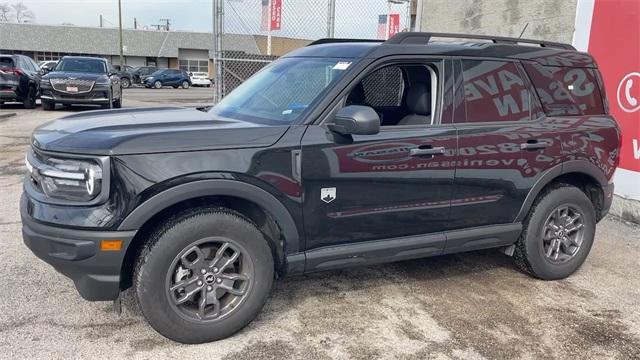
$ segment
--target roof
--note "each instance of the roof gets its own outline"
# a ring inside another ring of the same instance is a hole
[[[491,37],[457,34],[401,33],[386,41],[378,41],[351,39],[325,39],[319,40],[304,48],[291,52],[286,56],[353,58],[378,58],[394,55],[434,55],[491,58],[503,58],[535,61],[543,65],[556,66],[586,67],[593,68],[597,67],[592,57],[587,53],[576,51],[571,45],[533,40],[497,37],[492,41]],[[430,40],[430,36],[456,39],[452,41]],[[415,41],[422,38],[423,42]],[[402,41],[409,38],[411,41]]]
[[[74,26],[6,23],[0,23],[0,49],[27,51],[52,52],[104,55],[119,55],[119,33],[117,28],[84,27]],[[162,31],[123,29],[124,55],[129,56],[170,57],[178,58],[178,48],[185,49],[208,50],[211,58],[213,42],[211,33],[176,31]],[[241,51],[253,54],[260,54],[254,35],[234,34],[224,34],[223,39],[223,50]]]

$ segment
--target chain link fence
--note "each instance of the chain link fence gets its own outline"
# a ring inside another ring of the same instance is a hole
[[[223,32],[221,57],[217,62],[221,67],[222,86],[217,87],[221,94],[221,98],[269,63],[288,52],[307,45],[315,40],[328,37],[374,39],[388,36],[389,20],[395,25],[395,31],[404,31],[410,22],[409,0],[221,0],[223,8],[222,15]],[[397,14],[393,20],[386,14]]]

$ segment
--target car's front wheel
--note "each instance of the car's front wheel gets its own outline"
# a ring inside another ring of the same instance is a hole
[[[516,264],[524,271],[540,279],[549,280],[563,279],[574,273],[582,265],[590,251],[594,239],[596,220],[595,210],[593,204],[583,191],[575,187],[565,184],[557,184],[544,191],[535,202],[525,222],[523,231],[516,245],[515,255]]]
[[[134,276],[135,293],[144,315],[154,329],[169,339],[184,343],[201,343],[220,339],[230,336],[248,324],[260,311],[267,299],[274,279],[274,264],[270,248],[263,235],[254,224],[239,214],[225,208],[200,208],[178,214],[153,234],[137,260]]]
[[[157,80],[153,83],[153,87],[157,89],[163,88],[162,87],[162,82],[158,80]]]

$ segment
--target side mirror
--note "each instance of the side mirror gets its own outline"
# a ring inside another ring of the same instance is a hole
[[[378,113],[372,108],[367,106],[351,105],[343,108],[338,111],[332,124],[328,124],[328,128],[333,131],[343,135],[373,135],[379,133],[380,129],[380,119]]]

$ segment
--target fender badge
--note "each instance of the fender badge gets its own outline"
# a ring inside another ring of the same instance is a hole
[[[336,199],[336,189],[337,188],[334,187],[330,188],[321,188],[321,200],[325,202],[325,203],[329,203]]]

